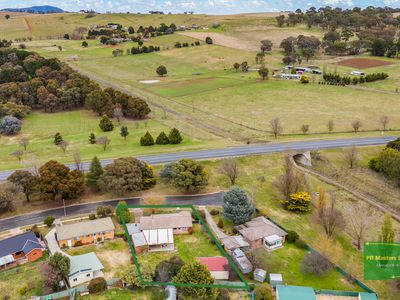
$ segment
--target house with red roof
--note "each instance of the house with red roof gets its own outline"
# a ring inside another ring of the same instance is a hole
[[[230,268],[229,263],[226,257],[198,257],[197,260],[200,263],[206,266],[212,277],[217,280],[228,280],[229,278],[229,270]]]

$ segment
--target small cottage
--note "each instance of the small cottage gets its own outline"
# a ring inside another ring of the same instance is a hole
[[[217,280],[228,280],[229,278],[229,263],[226,257],[198,257],[197,260],[200,263],[206,266],[212,277]]]
[[[91,252],[86,254],[75,256],[70,256],[70,272],[68,276],[68,282],[71,288],[76,286],[90,281],[91,279],[104,276],[103,271],[104,267],[100,261],[95,254],[96,253]]]

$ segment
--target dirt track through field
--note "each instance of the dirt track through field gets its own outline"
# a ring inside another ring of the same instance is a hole
[[[220,46],[223,46],[236,49],[248,51],[255,51],[259,50],[257,46],[249,44],[249,43],[241,39],[235,37],[224,35],[224,34],[208,32],[179,32],[179,34],[183,35],[204,41],[206,37],[210,37],[213,39],[213,43]]]
[[[27,26],[28,32],[29,30],[30,37],[32,37],[33,29],[29,19],[25,17],[24,16],[24,20]]]

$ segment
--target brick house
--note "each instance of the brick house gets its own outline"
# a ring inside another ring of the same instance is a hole
[[[94,244],[92,243],[100,242],[106,240],[110,240],[114,239],[114,235],[115,227],[111,218],[109,217],[99,219],[80,222],[58,226],[56,228],[56,236],[58,243],[60,247],[71,247],[81,245]]]
[[[272,222],[264,217],[261,216],[253,219],[241,225],[235,227],[236,230],[243,236],[244,240],[250,244],[251,249],[263,247],[270,251],[277,249],[282,247],[286,237],[287,233],[282,229]]]
[[[35,261],[42,257],[43,253],[46,249],[42,243],[38,239],[33,232],[29,231],[22,234],[5,239],[0,241],[0,269],[3,269],[20,264]]]

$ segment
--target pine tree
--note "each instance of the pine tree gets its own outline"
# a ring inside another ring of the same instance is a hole
[[[59,145],[63,140],[63,139],[60,133],[58,131],[54,136],[54,143],[55,145]]]
[[[120,130],[120,134],[124,139],[125,140],[127,139],[125,138],[129,135],[129,131],[127,126],[122,126]]]
[[[161,145],[165,145],[170,143],[169,139],[163,130],[158,136],[156,140],[156,144]]]
[[[99,126],[103,132],[105,132],[112,131],[114,128],[114,126],[112,122],[107,115],[103,115],[102,119],[100,121]]]
[[[102,166],[98,158],[95,156],[92,160],[89,171],[86,176],[86,182],[87,186],[88,186],[94,190],[98,191],[98,187],[97,182],[100,177],[103,173],[104,171]]]
[[[168,137],[171,144],[179,144],[181,143],[183,139],[179,130],[175,128],[173,128],[170,132]]]
[[[91,133],[89,137],[89,143],[92,144],[96,144],[96,137],[94,133]]]
[[[140,139],[140,144],[143,146],[150,146],[154,145],[154,140],[151,134],[147,131],[145,135]]]
[[[255,209],[251,202],[249,200],[244,190],[238,187],[234,187],[224,195],[223,200],[223,216],[231,221],[236,224],[242,224],[248,221],[254,213]]]

